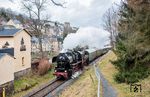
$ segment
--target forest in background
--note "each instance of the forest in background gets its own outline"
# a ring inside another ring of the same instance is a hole
[[[128,83],[132,83],[137,82],[141,79],[143,79],[149,76],[150,74],[150,1],[148,0],[122,0],[121,5],[118,5],[117,4],[107,11],[104,15],[104,25],[105,30],[109,31],[111,35],[110,37],[111,43],[113,50],[117,56],[117,60],[113,62],[112,62],[116,67],[119,71],[120,72],[116,74],[115,79],[117,82],[121,83],[123,82]],[[115,9],[116,7],[117,6],[117,9]]]
[[[23,14],[20,14],[15,12],[10,9],[0,8],[0,16],[1,20],[3,20],[7,22],[11,19],[14,19],[19,20],[23,25],[27,19],[27,16]]]

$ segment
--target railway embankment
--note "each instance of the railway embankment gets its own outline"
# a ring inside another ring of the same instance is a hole
[[[139,91],[137,92],[130,91],[130,87],[131,88],[130,84],[120,83],[122,84],[117,83],[114,79],[115,75],[118,71],[115,67],[115,66],[110,62],[117,59],[116,55],[111,51],[110,51],[102,57],[100,59],[98,63],[97,61],[97,66],[99,67],[99,71],[101,75],[101,81],[100,86],[101,84],[100,93],[100,97],[149,97],[150,93],[150,77],[147,78],[143,80],[141,80],[137,83],[134,83],[138,85],[140,84],[142,89],[142,90],[140,93]],[[93,66],[91,66],[75,81],[69,87],[65,88],[59,96],[60,97],[97,97],[97,87],[98,83]]]
[[[85,68],[86,69],[83,74],[79,76],[80,77],[76,79],[70,86],[65,88],[60,94],[59,97],[96,97],[97,95],[97,83],[98,83],[96,78],[95,73],[93,66],[90,66]]]
[[[106,97],[105,96],[104,92],[105,91],[108,89],[105,89],[109,87],[107,86],[112,86],[114,89],[109,88],[112,92],[115,88],[116,92],[117,92],[117,97],[149,97],[150,93],[150,77],[147,78],[139,81],[138,83],[133,84],[133,85],[132,87],[131,84],[120,83],[120,84],[115,81],[114,78],[115,74],[119,71],[115,68],[115,66],[110,62],[113,61],[118,58],[116,56],[112,51],[109,51],[108,53],[101,58],[98,65],[100,69],[101,74],[103,77],[101,79],[105,78],[107,82],[107,84],[102,86],[103,87],[102,90],[103,93],[102,93],[104,96],[102,97]],[[136,91],[134,92],[135,87],[134,86],[134,85],[141,85],[141,91],[141,93],[139,89],[140,89],[138,86],[137,87],[138,91]],[[110,96],[108,97],[112,97],[114,96]],[[134,91],[131,91],[132,90]]]
[[[26,94],[39,87],[40,86],[45,85],[43,84],[50,82],[53,78],[54,80],[53,71],[54,70],[50,70],[49,72],[48,70],[48,73],[42,76],[37,75],[30,73],[29,74],[25,76],[20,78],[21,79],[15,80],[14,84],[15,92],[14,90],[15,93],[11,96],[14,97],[21,97]]]
[[[93,67],[94,65],[92,64],[98,63],[100,58],[98,58],[87,67],[84,67],[84,72],[77,78],[76,79],[72,84],[73,85],[71,85],[63,90],[59,95],[59,97],[97,97],[97,93],[98,87],[97,89],[98,83],[98,81],[95,74],[95,69]],[[102,95],[102,91],[101,90],[100,95],[101,95]],[[100,87],[100,91],[102,88],[103,87]],[[101,96],[99,96],[101,97],[103,96]]]

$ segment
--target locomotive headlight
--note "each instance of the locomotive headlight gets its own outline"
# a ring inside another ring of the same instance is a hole
[[[66,72],[67,72],[67,70],[63,71]]]

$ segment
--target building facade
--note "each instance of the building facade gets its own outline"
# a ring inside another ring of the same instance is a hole
[[[14,61],[15,61],[13,56],[10,55],[6,53],[0,53],[0,85],[0,89],[3,89],[1,87],[5,87],[6,94],[8,94],[12,93],[12,91],[14,88]],[[2,92],[0,92],[0,97],[2,94]]]
[[[6,53],[0,53],[0,85],[2,85],[8,82],[10,82],[14,80],[14,61],[15,61],[13,56],[10,55]]]
[[[0,53],[7,53],[11,52],[13,57],[15,57],[14,64],[14,74],[15,78],[17,78],[29,72],[31,67],[31,37],[29,33],[25,30],[17,29],[4,29],[0,31]],[[8,49],[11,48],[13,49]]]

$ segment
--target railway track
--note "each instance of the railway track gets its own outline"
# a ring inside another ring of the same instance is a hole
[[[48,95],[48,94],[53,92],[54,91],[58,88],[59,88],[59,86],[63,85],[66,81],[67,80],[63,80],[55,79],[53,80],[49,83],[44,85],[45,86],[40,87],[36,90],[35,90],[28,94],[23,97],[44,97]],[[89,66],[94,64],[101,58],[99,57],[97,58],[90,63]]]
[[[36,90],[31,93],[28,93],[30,94],[23,96],[26,97],[44,97],[48,94],[52,92],[64,83],[67,82],[62,80],[56,79],[55,78],[52,82],[41,87],[37,90]]]

